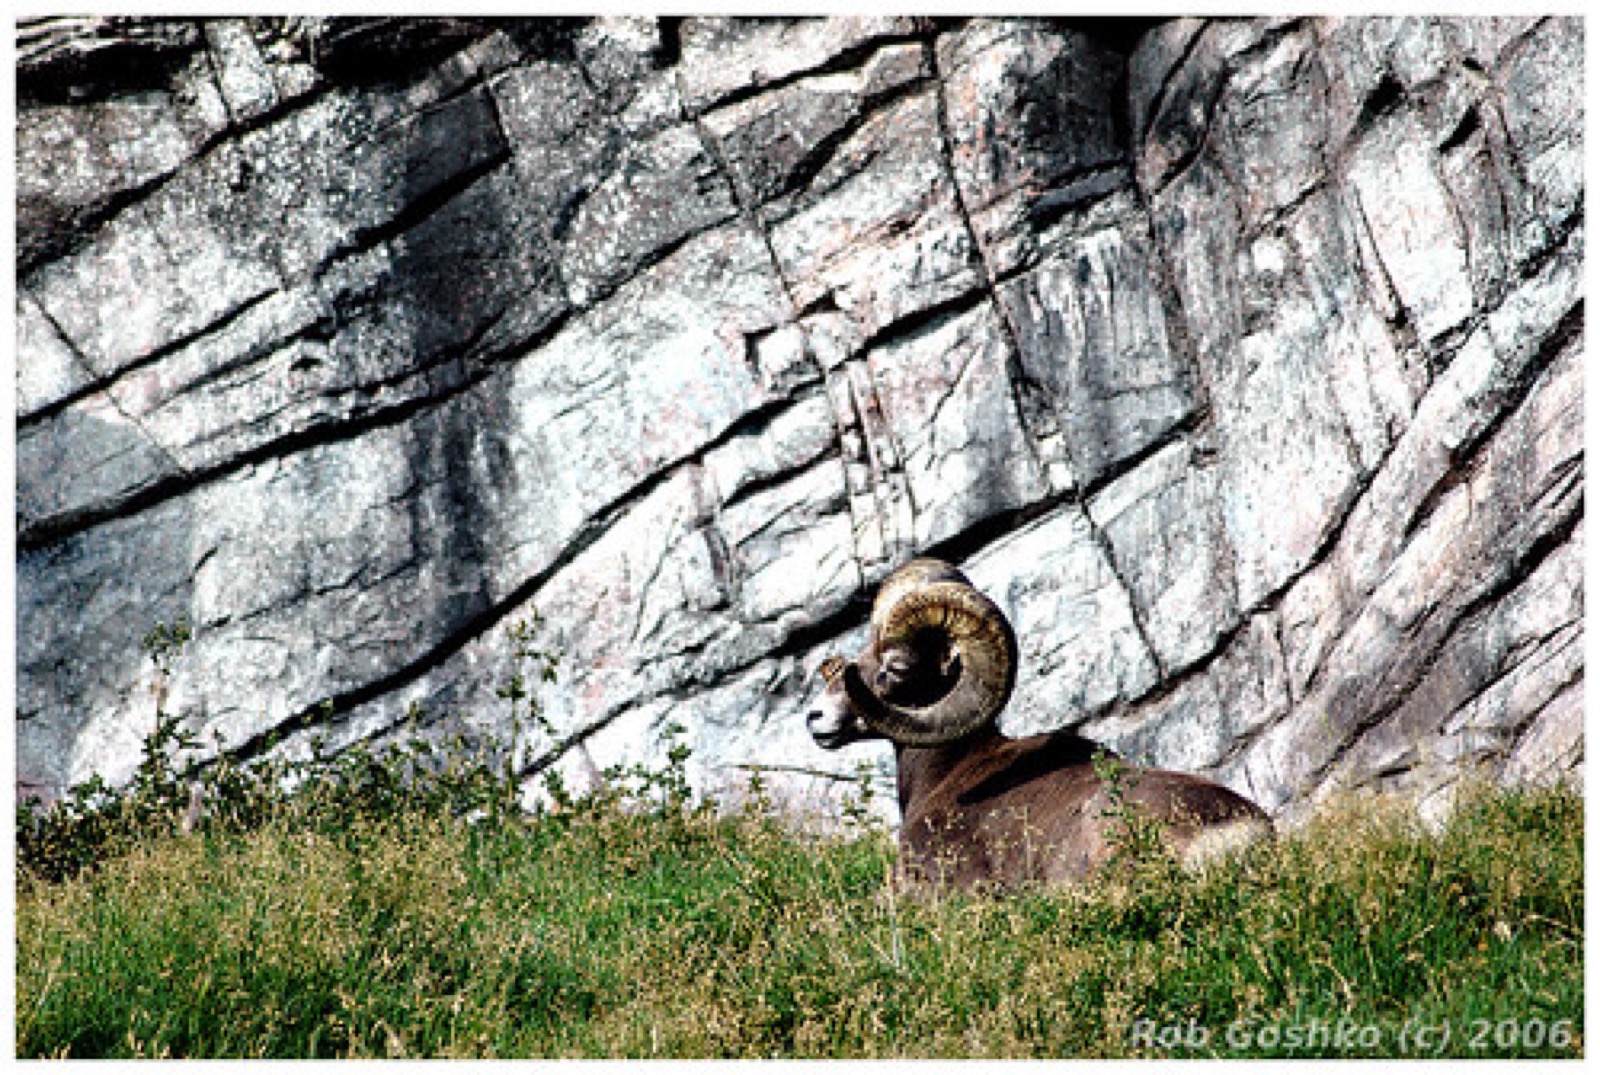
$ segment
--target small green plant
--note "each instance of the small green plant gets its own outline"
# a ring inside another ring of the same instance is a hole
[[[852,791],[844,797],[840,810],[848,823],[858,830],[869,831],[881,826],[881,821],[874,807],[876,796],[875,773],[871,762],[859,761],[855,768]]]
[[[693,790],[686,766],[694,751],[683,739],[688,730],[684,725],[674,720],[665,724],[659,731],[657,742],[664,764],[656,765],[640,761],[629,765],[618,764],[608,767],[602,775],[614,795],[633,803],[650,805],[658,814],[665,816],[681,813],[692,804]]]
[[[757,818],[769,818],[775,816],[777,807],[772,797],[771,789],[762,769],[758,765],[746,768],[746,780],[743,797],[740,802],[740,808],[743,816]]]
[[[176,661],[184,648],[193,638],[192,627],[183,616],[170,625],[160,622],[142,639],[142,646],[164,679],[171,674]]]
[[[1146,869],[1167,864],[1170,859],[1164,841],[1164,827],[1160,819],[1152,817],[1129,798],[1129,783],[1134,771],[1124,760],[1103,748],[1097,748],[1091,760],[1095,772],[1101,782],[1107,803],[1100,815],[1114,823],[1108,830],[1108,839],[1113,849],[1112,866]]]
[[[510,721],[511,739],[506,764],[513,773],[517,772],[527,745],[526,736],[536,730],[543,733],[549,740],[554,740],[557,734],[538,703],[536,686],[556,683],[559,657],[540,643],[538,637],[543,628],[543,621],[536,609],[529,615],[511,624],[507,631],[512,647],[512,665],[506,684],[497,690],[497,695],[509,701],[511,709]]]

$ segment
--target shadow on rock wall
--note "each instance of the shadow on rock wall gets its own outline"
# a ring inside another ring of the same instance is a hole
[[[19,796],[35,795],[48,802],[97,771],[113,780],[127,777],[139,756],[139,747],[155,722],[154,671],[142,641],[159,623],[174,625],[192,614],[191,504],[181,498],[40,548],[20,552],[17,564],[17,789]],[[68,429],[73,451],[57,450],[43,466],[38,455],[28,456],[39,468],[19,471],[18,511],[31,512],[74,477],[88,480],[89,461],[76,449],[91,444],[105,467],[115,467],[122,456],[152,451],[148,438],[124,421],[79,416]]]

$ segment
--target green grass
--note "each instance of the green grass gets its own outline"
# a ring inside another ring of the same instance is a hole
[[[1195,879],[1146,860],[1083,890],[907,901],[885,883],[894,856],[889,838],[866,827],[831,837],[804,836],[765,810],[720,816],[673,793],[524,818],[497,812],[473,824],[442,810],[355,813],[335,827],[290,811],[249,829],[218,828],[137,842],[90,869],[56,880],[24,876],[17,894],[17,1037],[20,1056],[329,1057],[704,1057],[1405,1056],[1559,1056],[1583,1055],[1582,797],[1569,790],[1478,793],[1441,835],[1423,833],[1397,808],[1350,801],[1266,848]],[[1415,1029],[1433,1028],[1418,1054]]]

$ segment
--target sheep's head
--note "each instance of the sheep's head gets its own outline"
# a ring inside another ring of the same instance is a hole
[[[815,741],[827,750],[865,739],[886,738],[905,746],[932,746],[957,741],[993,723],[1008,700],[1015,681],[1017,647],[1012,629],[1002,612],[953,567],[937,560],[917,559],[896,571],[883,584],[874,603],[868,648],[853,662],[833,655],[818,669],[826,685],[807,722]]]

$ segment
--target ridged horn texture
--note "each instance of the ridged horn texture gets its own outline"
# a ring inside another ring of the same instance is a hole
[[[937,582],[952,582],[970,586],[970,581],[954,566],[944,561],[930,558],[918,558],[910,561],[890,574],[881,585],[874,601],[871,619],[871,625],[875,638],[881,637],[888,614],[906,595]]]
[[[933,746],[956,741],[992,723],[1008,701],[1015,683],[1017,646],[1012,628],[1001,610],[951,566],[930,560],[916,560],[887,579],[874,606],[873,629],[879,648],[909,642],[926,631],[935,631],[960,661],[959,679],[942,697],[922,707],[896,706],[872,691],[854,662],[842,669],[845,690],[863,720],[870,728],[905,746]]]

